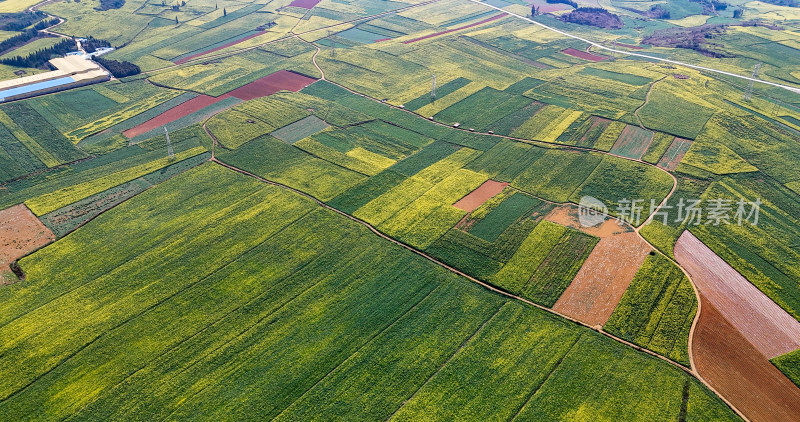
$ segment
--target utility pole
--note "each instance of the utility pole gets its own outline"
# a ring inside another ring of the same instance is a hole
[[[750,101],[753,93],[754,81],[755,80],[750,80],[747,88],[743,96],[743,101]],[[752,79],[758,79],[758,73],[762,64],[763,63],[759,62],[755,66],[752,74]]]
[[[435,101],[436,97],[436,76],[434,73],[432,76],[432,84],[431,97],[431,101]]]

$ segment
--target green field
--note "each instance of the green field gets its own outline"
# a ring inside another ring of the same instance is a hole
[[[170,413],[177,418],[210,419],[246,417],[256,412],[262,417],[297,420],[320,414],[334,414],[353,419],[448,419],[477,415],[494,416],[521,411],[559,415],[581,406],[590,415],[639,415],[644,420],[677,417],[685,383],[693,388],[682,398],[693,418],[733,418],[733,414],[684,372],[597,334],[484,290],[404,249],[385,242],[364,228],[301,197],[209,163],[172,179],[120,205],[69,236],[21,261],[29,281],[0,291],[5,311],[0,320],[5,341],[0,365],[8,376],[0,384],[0,411],[19,420],[31,417],[112,419]],[[102,258],[77,267],[71,258],[74,251],[101,251]],[[573,376],[589,377],[604,372],[602,391],[614,384],[601,401],[594,386]],[[109,235],[135,227],[128,237]],[[486,402],[502,403],[499,408],[482,406]],[[607,407],[609,394],[619,400]]]
[[[600,333],[474,284],[457,272],[547,308],[553,306],[587,260],[602,234],[563,219],[562,211],[590,195],[607,205],[610,214],[638,226],[667,195],[671,219],[642,226],[639,232],[660,254],[648,255],[603,330],[680,365],[690,365],[688,334],[698,306],[691,284],[671,258],[674,242],[686,229],[794,317],[800,319],[800,98],[786,89],[730,76],[756,74],[761,81],[800,87],[800,12],[763,2],[621,1],[593,4],[621,17],[623,28],[611,29],[569,22],[570,5],[516,0],[458,1],[332,0],[304,8],[286,1],[197,0],[174,2],[53,1],[36,7],[64,21],[51,30],[68,37],[101,39],[116,48],[103,57],[139,65],[144,73],[0,105],[0,210],[23,203],[59,240],[35,251],[25,249],[26,239],[0,240],[0,254],[19,248],[24,279],[17,278],[6,261],[0,269],[0,420],[278,419],[283,420],[732,420],[736,415],[689,373]],[[680,199],[761,201],[759,224],[692,224],[675,218]],[[530,15],[532,7],[561,9],[532,17],[535,21],[605,46],[671,60],[662,62],[610,52],[511,15]],[[509,184],[469,213],[453,205],[488,180]],[[45,15],[0,15],[0,40],[8,40]],[[775,365],[797,382],[797,353],[774,358]],[[58,40],[51,37],[3,51],[5,56],[31,52]],[[44,72],[3,64],[2,79]],[[29,8],[24,0],[0,0],[1,12]],[[313,79],[260,79],[281,70]],[[564,53],[566,48],[604,56],[597,62]],[[150,131],[128,138],[126,131],[153,120]],[[0,221],[0,233],[15,235],[15,222]],[[641,212],[632,216],[624,206],[632,200]],[[651,18],[663,7],[671,17]]]
[[[690,282],[677,266],[661,255],[649,256],[634,278],[622,299],[603,329],[613,334],[659,353],[685,365],[689,366],[688,344],[689,334],[697,307],[697,301]]]

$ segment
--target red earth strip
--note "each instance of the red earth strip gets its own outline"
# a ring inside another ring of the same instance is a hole
[[[296,7],[300,8],[311,9],[318,4],[322,0],[294,0],[287,6],[292,7]]]
[[[221,46],[202,52],[185,57],[178,60],[174,61],[175,64],[181,64],[191,60],[225,48],[232,46],[250,39],[256,37],[265,33],[265,31],[261,31],[238,40],[230,42]]]
[[[562,51],[562,53],[586,60],[597,62],[602,61],[608,58],[604,56],[595,55],[584,51],[577,50],[573,48],[568,48]]]
[[[602,326],[607,322],[651,249],[634,231],[601,238],[573,280],[551,309],[593,326]]]
[[[157,116],[122,133],[129,139],[141,134],[145,133],[198,111],[226,98],[233,97],[243,100],[250,100],[271,95],[279,91],[284,90],[296,92],[316,81],[317,79],[287,70],[280,70],[222,95],[218,97],[213,97],[206,95],[201,95],[172,108]]]
[[[639,50],[643,50],[643,47],[636,45],[632,45],[620,43],[616,43],[615,45],[619,47],[622,47],[630,49]]]
[[[444,31],[431,34],[422,37],[416,38],[402,42],[405,44],[408,44],[434,37],[446,34],[480,25],[506,16],[506,13],[501,13],[499,14],[484,20],[467,25],[460,27],[451,29]]]
[[[489,199],[500,193],[510,183],[488,180],[487,181],[455,203],[453,206],[462,210],[469,212],[473,211],[479,207]]]
[[[701,313],[691,340],[693,361],[699,374],[724,397],[752,421],[800,421],[800,389],[768,360],[773,357],[795,350],[800,343],[800,323],[787,313],[688,231],[684,231],[674,247],[674,257],[689,273],[700,295]]]

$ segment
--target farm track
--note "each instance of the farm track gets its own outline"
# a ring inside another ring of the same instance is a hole
[[[490,290],[505,296],[528,304],[599,332],[608,337],[642,352],[661,359],[693,376],[718,396],[741,417],[745,420],[750,420],[715,389],[697,372],[692,345],[693,339],[701,313],[702,300],[697,288],[685,268],[656,248],[640,234],[640,229],[654,218],[652,213],[641,225],[633,228],[638,236],[660,254],[664,256],[680,268],[690,281],[697,299],[697,309],[689,337],[689,350],[690,368],[686,367],[665,357],[620,338],[537,304],[490,285],[461,272],[410,246],[386,236],[367,223],[340,211],[328,206],[312,196],[287,186],[260,177],[217,160],[215,156],[215,148],[217,144],[224,148],[206,127],[207,119],[203,124],[203,129],[212,139],[211,161],[235,171],[248,175],[267,183],[285,188],[312,199],[319,204],[366,226],[377,235],[414,252],[437,264]],[[440,0],[431,0],[425,2],[386,12],[299,33],[292,33],[283,37],[250,47],[234,51],[200,57],[183,63],[142,72],[145,75],[179,67],[232,56],[247,52],[291,37],[295,37],[315,47],[316,51],[312,57],[313,63],[320,73],[321,79],[338,86],[352,93],[423,118],[423,116],[354,91],[348,88],[326,79],[323,69],[317,64],[316,59],[321,50],[316,44],[302,39],[300,35],[326,30],[338,26],[371,19],[438,2]],[[720,74],[785,89],[795,93],[800,93],[800,88],[775,83],[715,69],[607,47],[584,38],[548,26],[525,17],[482,2],[477,0],[468,1],[486,6],[568,37],[579,40],[605,51],[679,65],[698,70]],[[673,187],[655,211],[659,211],[667,202],[677,189],[677,178],[671,173],[655,165],[639,159],[632,159],[592,148],[555,144],[488,133],[472,132],[484,135],[497,137],[525,143],[604,154],[652,166],[670,175],[673,180]],[[47,0],[29,8],[32,11],[43,5],[60,0]],[[49,15],[60,19],[60,22],[46,29],[46,31],[66,21],[63,17]],[[452,127],[439,122],[433,122],[438,125]],[[62,37],[63,34],[53,33]]]
[[[310,194],[275,181],[267,179],[214,158],[211,161],[226,168],[256,179],[262,182],[291,191],[313,201],[319,206],[334,212],[352,221],[362,225],[381,238],[410,251],[424,258],[449,271],[500,295],[513,299],[560,317],[586,328],[591,329],[627,346],[668,363],[692,376],[697,377],[696,373],[691,369],[668,358],[604,331],[583,322],[521,297],[473,277],[461,271],[442,262],[430,255],[383,233],[367,222],[328,205],[322,201]]]
[[[646,129],[640,116],[639,115],[639,111],[646,106],[649,102],[651,93],[653,89],[657,83],[663,81],[667,76],[667,75],[651,83],[645,96],[645,101],[638,107],[636,109],[633,113],[637,119],[639,123],[639,125],[642,129]]]
[[[694,358],[692,342],[700,317],[702,305],[702,300],[698,288],[685,268],[672,258],[664,253],[642,236],[640,232],[641,228],[650,222],[659,210],[664,207],[677,189],[677,178],[670,172],[656,165],[637,159],[622,156],[605,151],[587,147],[554,144],[502,135],[479,132],[473,132],[466,129],[452,127],[443,123],[432,121],[435,125],[444,126],[452,129],[521,142],[539,146],[553,147],[598,153],[636,162],[653,167],[669,175],[673,182],[672,188],[655,210],[642,224],[632,228],[637,236],[655,251],[667,259],[679,268],[691,283],[697,302],[697,308],[688,339],[688,351],[690,364],[688,368],[666,357],[615,336],[603,330],[589,325],[520,297],[504,291],[474,278],[461,272],[410,246],[386,236],[367,223],[324,204],[324,206],[333,210],[365,225],[378,235],[425,257],[433,262],[486,288],[552,313],[601,333],[633,348],[664,360],[690,374],[701,382],[707,388],[724,401],[736,414],[746,421],[750,421],[743,413],[721,394],[698,373]],[[316,51],[312,57],[312,62],[321,75],[320,79],[337,86],[351,93],[408,113],[426,120],[424,116],[409,110],[404,109],[360,93],[327,79],[323,69],[317,64],[316,57],[322,51],[316,44],[297,38],[316,48]],[[283,186],[275,182],[271,182],[242,170],[236,169],[244,173],[276,185]],[[223,164],[215,159],[217,163]],[[322,202],[315,199],[318,203]],[[230,168],[234,167],[225,165]]]

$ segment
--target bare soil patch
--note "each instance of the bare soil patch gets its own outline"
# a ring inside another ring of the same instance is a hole
[[[715,307],[711,299],[701,294],[701,313],[692,340],[692,351],[696,370],[710,385],[752,421],[771,421],[780,422],[800,420],[800,390],[755,347],[744,336],[737,327],[724,317],[722,312]]]
[[[206,95],[201,95],[176,106],[153,118],[141,124],[123,132],[126,137],[131,138],[150,131],[191,114],[229,97],[234,97],[245,101],[271,95],[279,91],[285,90],[296,92],[316,81],[316,79],[298,73],[285,70],[281,70],[235,89],[218,97],[214,97]]]
[[[651,249],[635,232],[629,232],[603,237],[592,251],[572,282],[553,306],[553,310],[593,326],[601,326],[606,323],[624,294]]]
[[[674,257],[689,273],[700,294],[707,299],[702,304],[703,309],[707,304],[716,308],[725,319],[768,360],[800,348],[800,323],[735,270],[692,234],[685,230],[674,247]]]
[[[568,48],[562,51],[562,53],[586,60],[596,62],[602,61],[607,59],[609,57],[592,54],[584,51],[577,50],[573,48]]]
[[[632,231],[627,225],[619,225],[618,220],[611,218],[596,226],[592,227],[585,227],[580,224],[578,210],[577,206],[569,205],[555,207],[552,212],[545,216],[545,220],[569,227],[597,237],[603,238]]]
[[[489,199],[500,193],[510,183],[504,182],[500,182],[492,180],[487,180],[477,188],[456,202],[453,206],[462,210],[469,212],[473,211],[478,208]]]
[[[0,273],[10,273],[9,264],[42,246],[46,245],[55,240],[55,235],[46,227],[36,217],[23,203],[0,211]],[[0,284],[16,278],[12,275],[6,275],[0,275]]]

